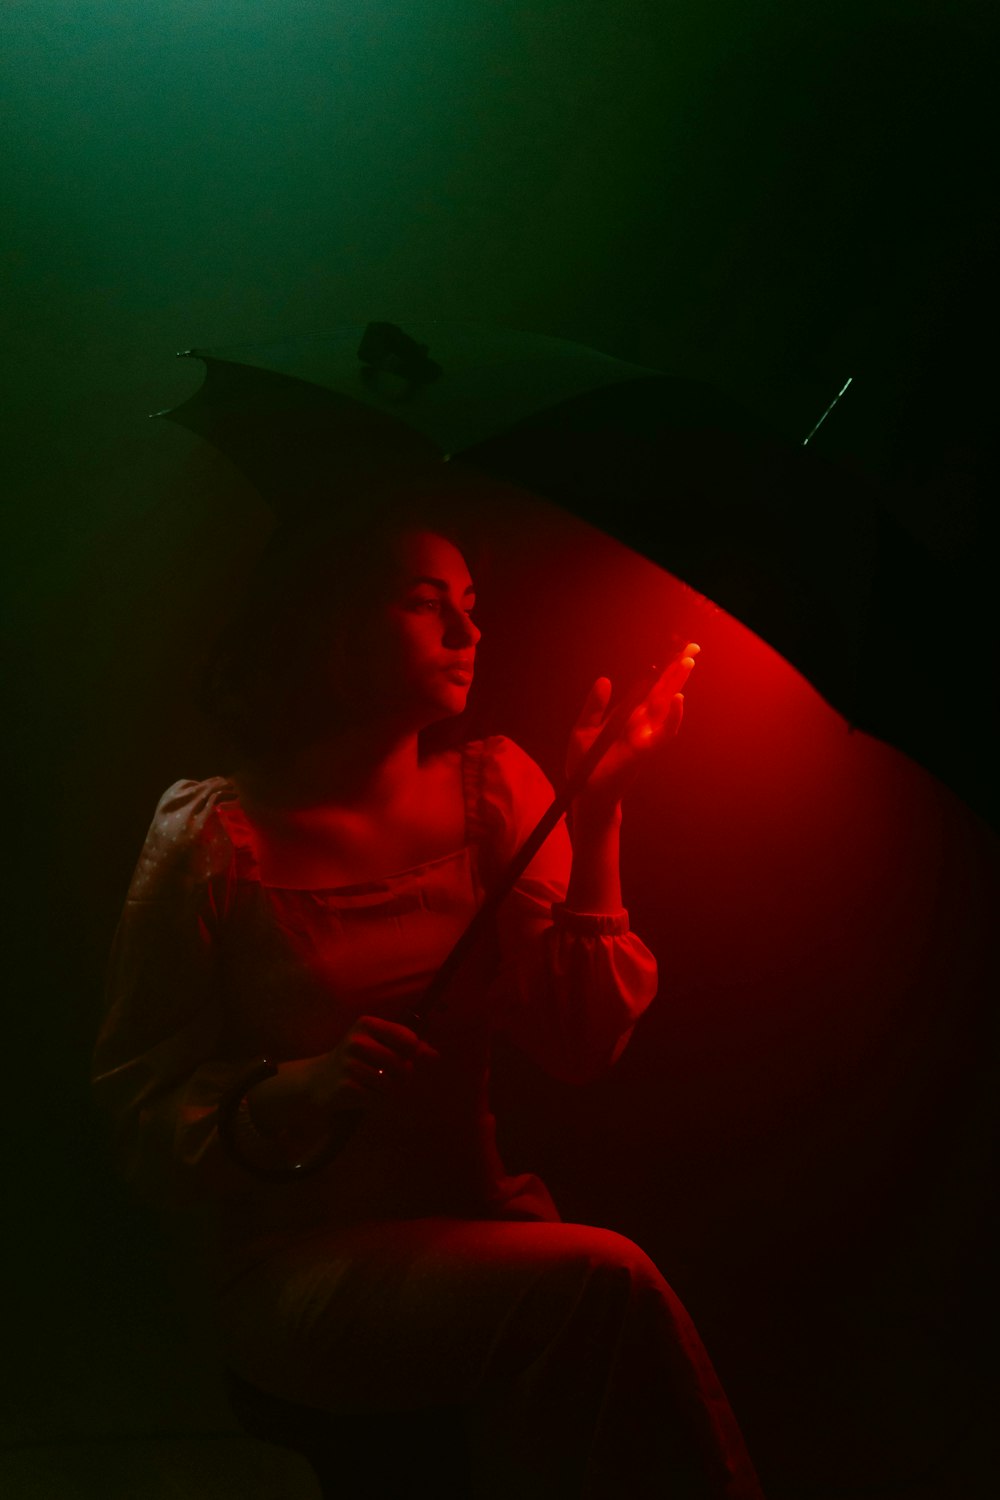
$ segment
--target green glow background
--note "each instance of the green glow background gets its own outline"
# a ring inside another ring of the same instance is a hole
[[[141,1351],[163,1347],[162,1368],[176,1371],[166,1425],[208,1431],[224,1421],[209,1373],[192,1380],[177,1336],[155,1251],[81,1146],[80,1166],[65,1143],[90,1140],[83,1096],[38,1089],[38,1069],[74,1083],[93,1019],[89,993],[120,887],[106,872],[90,881],[48,855],[52,829],[77,819],[85,848],[132,849],[137,811],[92,805],[96,712],[130,671],[143,694],[165,655],[150,594],[174,581],[207,590],[217,553],[252,547],[264,519],[225,465],[146,413],[177,403],[199,382],[198,368],[171,360],[177,348],[254,340],[365,319],[467,318],[532,328],[716,384],[792,437],[804,434],[849,373],[855,382],[823,440],[890,479],[900,516],[936,557],[967,569],[970,590],[991,598],[986,499],[995,481],[992,445],[996,224],[991,144],[996,47],[995,6],[970,0],[846,0],[833,8],[756,0],[280,0],[6,0],[1,13],[5,116],[3,233],[5,556],[18,763],[8,783],[16,884],[32,896],[17,933],[12,1041],[11,1180],[24,1173],[27,1207],[6,1239],[25,1330],[13,1343],[10,1440],[89,1427],[113,1433],[151,1426]],[[220,1441],[141,1448],[0,1453],[7,1496],[301,1496],[310,1482],[289,1459]],[[802,1455],[833,1463],[837,1414],[820,1415],[783,1458],[781,1421],[763,1393],[747,1415],[766,1457],[775,1500],[891,1492],[919,1500],[956,1493],[949,1477],[900,1478],[894,1490],[827,1489]],[[142,764],[148,745],[113,744],[106,751],[119,771]],[[858,1453],[839,1457],[844,1474],[864,1472]],[[97,1234],[89,1212],[114,1221]]]
[[[143,502],[122,473],[151,443],[136,414],[166,406],[196,383],[196,370],[170,367],[174,348],[242,341],[369,316],[482,318],[554,332],[718,383],[794,433],[804,433],[848,373],[856,377],[850,403],[886,441],[918,378],[952,411],[955,385],[975,387],[961,361],[928,358],[937,343],[970,356],[981,343],[990,264],[990,5],[876,1],[828,8],[752,3],[476,3],[187,0],[158,4],[29,2],[4,6],[7,204],[3,242],[9,372],[17,376],[5,404],[17,474],[50,501],[15,508],[26,551],[52,567],[54,546],[78,560],[81,543],[133,516]]]

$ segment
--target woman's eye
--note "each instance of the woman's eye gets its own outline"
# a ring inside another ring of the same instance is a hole
[[[443,608],[443,601],[435,597],[423,599],[418,598],[412,601],[410,607],[416,611],[427,612],[440,612]],[[474,603],[461,611],[467,618],[472,618],[475,610]]]

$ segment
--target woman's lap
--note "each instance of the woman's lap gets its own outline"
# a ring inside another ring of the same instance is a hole
[[[481,1494],[568,1497],[691,1495],[760,1500],[755,1477],[726,1398],[691,1319],[652,1261],[631,1241],[611,1231],[566,1223],[424,1219],[364,1224],[301,1238],[240,1277],[220,1298],[221,1333],[232,1366],[242,1377],[278,1396],[331,1412],[412,1410],[437,1406],[466,1406],[477,1473],[490,1476]],[[657,1476],[674,1475],[674,1490],[657,1488]]]
[[[333,1410],[418,1407],[467,1401],[487,1382],[502,1380],[539,1356],[571,1314],[586,1286],[615,1281],[645,1285],[687,1317],[653,1263],[633,1242],[613,1232],[582,1225],[545,1222],[435,1219],[366,1223],[301,1237],[240,1277],[220,1298],[220,1327],[229,1358],[237,1372],[275,1394]]]

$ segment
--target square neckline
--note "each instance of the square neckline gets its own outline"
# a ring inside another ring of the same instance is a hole
[[[479,821],[477,817],[482,758],[482,741],[462,742],[459,748],[466,838],[459,847],[433,859],[364,881],[328,886],[292,886],[264,881],[261,877],[255,834],[235,787],[233,799],[217,805],[217,811],[234,846],[243,856],[244,876],[264,891],[316,897],[334,897],[372,894],[396,883],[472,855],[476,847],[475,830]]]

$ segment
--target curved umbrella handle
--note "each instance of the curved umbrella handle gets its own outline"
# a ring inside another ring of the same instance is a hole
[[[263,1058],[253,1064],[226,1093],[220,1101],[217,1114],[217,1127],[220,1141],[228,1155],[238,1166],[260,1180],[276,1182],[292,1182],[306,1177],[339,1154],[354,1134],[366,1111],[356,1108],[336,1112],[330,1126],[330,1133],[320,1149],[314,1156],[295,1163],[264,1165],[247,1154],[243,1147],[239,1124],[241,1109],[248,1093],[255,1085],[277,1074],[279,1066],[269,1059]]]

